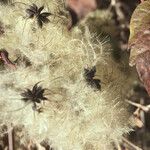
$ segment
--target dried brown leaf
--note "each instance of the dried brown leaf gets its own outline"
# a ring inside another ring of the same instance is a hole
[[[149,39],[150,31],[150,0],[149,0],[142,2],[135,10],[131,18],[130,25],[130,29],[129,46],[130,50],[131,48],[130,60],[130,64],[131,66],[135,65],[135,62],[138,55],[146,51],[149,46],[149,42],[150,38]],[[144,49],[143,47],[144,45]]]
[[[150,95],[150,51],[147,51],[143,53],[138,56],[136,60],[136,68],[141,81],[142,81],[149,95]]]
[[[68,27],[69,31],[73,26],[75,26],[79,20],[83,18],[90,12],[95,10],[97,6],[97,5],[95,0],[67,0],[66,3],[71,17],[71,21],[69,22]]]
[[[130,50],[131,48],[130,59],[130,66],[132,66],[136,65],[136,68],[141,81],[143,82],[146,89],[149,95],[150,95],[150,0],[148,0],[143,2],[137,7],[132,16],[130,24],[130,31],[129,46]]]
[[[4,49],[0,49],[0,58],[4,63],[6,65],[10,68],[12,69],[16,69],[16,67],[14,63],[9,59],[9,53]]]
[[[142,29],[137,33],[136,34],[130,41],[129,46],[131,48],[130,61],[130,65],[132,66],[136,64],[136,60],[138,59],[140,55],[143,56],[140,54],[147,52],[145,51],[150,51],[150,23],[146,26],[148,27],[145,27]]]

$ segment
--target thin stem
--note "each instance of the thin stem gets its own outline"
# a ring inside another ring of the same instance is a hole
[[[6,111],[8,112],[12,112],[19,111],[26,108],[26,106],[27,106],[32,102],[29,102],[24,106],[15,110]]]
[[[128,100],[126,100],[128,103],[134,106],[139,108],[145,112],[146,112],[150,111],[150,105],[144,106],[138,103],[133,102]]]
[[[58,15],[50,13],[52,14],[50,15],[54,15],[52,16],[57,17],[61,19],[66,19]]]
[[[122,150],[121,146],[118,144],[117,145],[117,150]]]
[[[11,5],[18,4],[22,4],[27,6],[29,5],[22,2],[14,2],[12,3],[11,4]]]
[[[9,150],[14,150],[13,141],[13,127],[11,127],[8,133],[8,138]]]
[[[111,6],[115,6],[116,4],[116,0],[111,0]]]
[[[123,141],[130,146],[136,150],[142,150],[142,149],[132,143],[125,138],[123,138]]]

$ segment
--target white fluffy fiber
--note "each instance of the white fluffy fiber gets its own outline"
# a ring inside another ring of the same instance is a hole
[[[11,60],[17,59],[19,53],[20,58],[25,56],[32,64],[32,66],[26,67],[23,65],[19,65],[16,70],[11,70],[7,69],[0,72],[0,116],[1,124],[12,124],[14,125],[23,124],[28,132],[30,137],[38,141],[48,138],[54,147],[54,148],[62,150],[105,150],[112,149],[112,143],[116,143],[119,142],[123,134],[129,132],[129,114],[122,95],[122,82],[127,82],[126,78],[114,62],[105,56],[105,50],[102,50],[101,43],[96,44],[86,37],[81,39],[81,36],[74,38],[73,33],[68,33],[64,27],[60,28],[60,25],[50,23],[44,26],[43,30],[38,28],[34,20],[25,18],[26,14],[23,15],[22,4],[15,4],[18,6],[11,7],[5,6],[1,6],[0,17],[6,30],[4,35],[0,36],[0,47],[5,49],[9,52]],[[28,104],[24,103],[21,99],[20,93],[27,88],[31,89],[38,81],[42,81],[38,84],[50,90],[46,92],[47,101],[41,105],[43,109],[43,114],[32,110],[32,103]],[[97,65],[97,78],[101,79],[102,83],[102,91],[97,91],[87,85],[83,78],[84,68],[87,66],[91,67],[91,66]],[[52,8],[53,2],[39,0],[35,2],[40,6],[45,2],[46,9]],[[4,19],[5,10],[8,10],[6,19]],[[25,0],[24,3],[28,4],[32,4],[32,2]],[[109,71],[110,67],[113,68],[113,73]]]

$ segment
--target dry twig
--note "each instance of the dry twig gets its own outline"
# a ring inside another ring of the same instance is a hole
[[[144,106],[138,103],[133,102],[128,100],[126,100],[128,103],[144,111],[145,112],[149,112],[150,110],[150,105]]]
[[[124,143],[125,143],[133,149],[131,150],[142,150],[142,149],[132,143],[125,138],[122,139]]]

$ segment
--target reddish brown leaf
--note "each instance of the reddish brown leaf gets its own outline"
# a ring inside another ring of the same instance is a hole
[[[150,95],[150,51],[147,51],[143,53],[138,56],[136,60],[136,68],[141,81],[143,82],[146,89],[149,95]]]
[[[133,38],[133,40],[131,40],[131,42],[130,46],[132,50],[132,54],[131,58],[132,58],[130,63],[134,62],[136,66],[137,71],[141,81],[143,82],[146,89],[149,95],[150,95],[150,28],[148,27],[149,28],[140,29],[142,30],[138,32],[135,36],[137,38]]]
[[[131,66],[135,65],[135,62],[137,58],[137,56],[145,52],[150,50],[150,27],[147,28],[145,27],[142,29],[136,34],[135,35],[130,41],[129,44],[129,46],[131,50],[130,60],[130,64]]]
[[[150,95],[150,10],[150,0],[146,0],[148,1],[143,1],[135,10],[131,18],[130,25],[130,31],[129,46],[130,50],[131,48],[130,55],[130,66],[134,66],[135,65],[141,81],[143,82],[146,89],[149,95]]]
[[[66,2],[69,12],[71,16],[71,22],[69,22],[68,27],[69,31],[73,26],[75,26],[79,20],[83,18],[90,12],[95,10],[97,6],[96,1],[97,0],[66,0]]]

